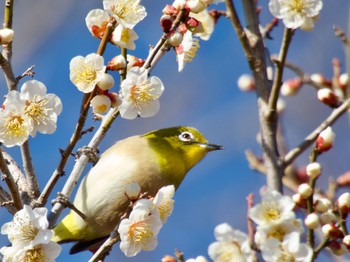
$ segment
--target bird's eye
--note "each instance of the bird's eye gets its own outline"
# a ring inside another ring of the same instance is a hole
[[[180,134],[179,137],[180,140],[186,142],[192,141],[193,139],[193,135],[189,132],[184,132]]]

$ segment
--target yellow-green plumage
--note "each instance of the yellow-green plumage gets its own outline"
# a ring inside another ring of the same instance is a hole
[[[54,241],[61,242],[77,241],[80,245],[93,240],[108,236],[117,224],[129,205],[129,201],[125,195],[125,186],[131,183],[138,183],[142,191],[154,196],[162,186],[174,185],[177,189],[188,171],[204,157],[207,152],[221,148],[220,146],[210,145],[200,132],[190,127],[175,127],[155,131],[139,136],[133,136],[118,142],[102,154],[98,162],[81,182],[74,200],[74,205],[88,218],[84,220],[72,210],[54,229]]]

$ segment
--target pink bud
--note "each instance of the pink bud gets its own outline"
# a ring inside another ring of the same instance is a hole
[[[350,193],[348,192],[346,192],[339,196],[339,197],[337,201],[338,206],[340,210],[343,214],[346,214],[350,212]]]
[[[321,86],[332,87],[332,85],[331,81],[327,79],[321,74],[317,73],[318,74],[312,74],[310,77],[311,80],[317,84]]]
[[[331,148],[332,148],[335,138],[335,133],[333,132],[331,127],[329,126],[319,134],[318,138],[316,140],[316,148],[319,152],[323,152],[327,151]]]
[[[107,70],[113,71],[117,71],[122,70],[126,67],[126,63],[125,58],[121,55],[120,55],[113,57],[108,63]]]
[[[339,106],[339,104],[338,99],[336,95],[331,89],[327,88],[322,88],[318,90],[317,94],[318,100],[319,100],[325,104],[331,107],[331,108],[335,108]]]
[[[162,16],[160,19],[160,24],[163,29],[163,32],[169,32],[172,26],[173,22],[173,18],[169,15],[165,15],[167,14],[163,15]]]
[[[338,239],[336,238],[342,237],[343,234],[340,229],[333,224],[326,224],[322,226],[322,231],[324,234],[325,235],[331,237],[329,238]]]
[[[336,182],[338,186],[349,186],[350,184],[350,171],[347,171],[347,172],[343,174],[336,179]]]
[[[284,96],[290,96],[294,95],[298,92],[301,87],[303,82],[302,81],[300,78],[295,78],[293,79],[289,79],[284,82],[281,87],[281,94]]]
[[[244,92],[253,91],[255,90],[255,81],[252,75],[244,74],[240,76],[237,82],[238,87],[240,90]]]

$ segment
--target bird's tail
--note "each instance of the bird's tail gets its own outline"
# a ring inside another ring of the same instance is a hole
[[[58,224],[52,230],[54,234],[52,241],[54,241],[58,243],[63,243],[81,240],[82,239],[84,238],[83,230],[77,226],[77,225],[73,216],[71,212]]]

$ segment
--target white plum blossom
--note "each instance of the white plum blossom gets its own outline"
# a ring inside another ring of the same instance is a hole
[[[86,25],[92,36],[99,38],[102,38],[107,26],[110,17],[109,16],[107,12],[101,9],[92,9],[88,14],[85,19]]]
[[[267,239],[274,238],[281,242],[282,242],[285,236],[293,232],[303,233],[303,229],[301,220],[297,219],[289,219],[277,224],[268,225],[260,226],[257,227],[254,237],[255,242],[259,248],[265,243]]]
[[[292,199],[288,196],[282,196],[279,192],[275,191],[270,191],[265,193],[262,197],[261,203],[256,205],[250,209],[249,214],[250,218],[258,225],[268,225],[280,223],[284,220],[293,219],[295,216],[294,212],[292,211],[295,205]]]
[[[62,110],[62,105],[61,101],[57,95],[53,94],[46,94],[47,90],[45,85],[41,82],[36,80],[27,81],[22,85],[20,95],[21,99],[25,102],[24,113],[30,120],[32,122],[33,128],[30,133],[31,137],[35,137],[37,131],[43,134],[51,134],[56,131],[57,123],[57,117],[61,114]]]
[[[306,262],[311,261],[312,253],[312,249],[306,244],[300,242],[300,234],[297,232],[292,232],[284,237],[283,241],[281,242],[275,238],[269,238],[261,247],[262,255],[265,261],[274,262],[288,262],[292,261],[299,262]]]
[[[104,73],[105,73],[104,58],[98,54],[92,53],[85,57],[81,56],[77,56],[72,59],[70,63],[70,79],[77,87],[81,92],[88,93],[94,90],[96,84],[100,81]]]
[[[215,25],[215,21],[214,19],[209,13],[207,9],[204,9],[204,10],[198,13],[194,13],[190,16],[201,22],[201,26],[203,30],[202,32],[196,33],[193,35],[202,39],[203,40],[209,40],[214,30]]]
[[[133,119],[138,116],[145,117],[152,117],[159,111],[160,105],[158,100],[164,91],[164,87],[162,81],[158,77],[152,76],[148,79],[148,71],[142,68],[134,67],[128,72],[127,77],[121,84],[121,92],[120,94],[122,101],[121,105],[119,107],[120,113],[123,118],[129,119]]]
[[[172,185],[168,186],[166,186],[161,188],[158,192],[153,201],[155,208],[157,208],[159,212],[160,217],[163,224],[167,222],[168,217],[172,214],[175,201],[173,199],[175,191],[175,187]]]
[[[54,262],[56,257],[60,254],[62,247],[55,242],[51,241],[46,244],[39,244],[33,247],[25,247],[17,248],[12,246],[10,247],[1,247],[0,251],[3,255],[3,262],[26,261],[31,261],[50,262]]]
[[[127,28],[120,24],[115,29],[112,34],[111,42],[121,48],[125,48],[131,50],[135,50],[136,46],[134,42],[134,41],[138,39],[138,35],[136,33],[133,29]]]
[[[151,212],[153,205],[152,201],[147,199],[139,199],[136,203],[133,209],[128,218],[122,220],[119,226],[118,231],[121,239],[120,248],[127,257],[131,257],[137,255],[141,250],[150,251],[155,249],[157,245],[157,236],[162,226],[162,222],[161,221],[158,213],[153,210],[151,214]]]
[[[208,253],[211,259],[215,262],[251,262],[255,261],[254,256],[252,251],[248,240],[248,236],[242,232],[235,230],[227,223],[217,225],[214,231],[215,237],[217,241],[209,245],[208,249]]]
[[[46,208],[36,208],[33,210],[29,205],[24,205],[23,209],[17,212],[14,216],[13,221],[4,224],[1,228],[1,234],[7,234],[10,241],[14,247],[20,246],[21,247],[26,246],[33,247],[39,244],[46,244],[50,242],[53,235],[52,231],[48,229],[47,210]]]
[[[197,256],[199,257],[188,259],[187,258],[186,262],[208,262],[208,260],[203,256]]]
[[[8,28],[2,28],[4,29],[0,29],[0,43],[1,45],[6,44],[8,44],[12,42],[14,35],[14,31],[12,29]]]
[[[0,141],[7,147],[11,147],[16,145],[21,146],[28,138],[34,127],[33,127],[32,123],[29,118],[25,114],[25,105],[24,101],[20,97],[20,92],[13,90],[8,93],[2,108],[0,108]]]
[[[276,17],[283,20],[283,22],[287,28],[295,29],[301,26],[306,23],[310,23],[310,19],[318,15],[323,5],[322,0],[270,0],[269,5],[270,12]]]
[[[104,8],[118,23],[118,24],[122,25],[127,28],[132,29],[138,23],[146,17],[147,13],[144,6],[140,5],[140,0],[104,0],[103,3]]]
[[[197,51],[200,46],[199,45],[199,40],[192,37],[192,32],[188,31],[183,35],[183,40],[181,44],[175,48],[175,51],[177,55],[178,67],[178,71],[181,72],[184,68],[184,67],[187,62],[191,62],[196,54]]]

